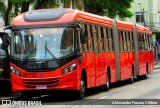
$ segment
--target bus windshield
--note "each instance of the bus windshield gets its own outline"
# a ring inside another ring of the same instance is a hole
[[[67,56],[75,52],[74,43],[74,28],[68,27],[60,27],[58,28],[45,28],[27,29],[21,29],[13,30],[13,36],[12,41],[13,41],[11,49],[11,56],[17,59],[22,59],[20,60],[27,59],[27,60],[34,59],[39,60],[43,59],[48,60],[54,59]]]

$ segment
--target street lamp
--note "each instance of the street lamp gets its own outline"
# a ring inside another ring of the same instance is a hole
[[[139,5],[141,10],[142,16],[144,22],[144,26],[146,26],[145,22],[144,9],[144,7],[142,10],[141,3],[140,2],[136,3]],[[140,23],[141,21],[141,13],[140,15]]]

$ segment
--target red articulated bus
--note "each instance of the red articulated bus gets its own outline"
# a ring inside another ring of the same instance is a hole
[[[30,99],[34,96],[34,92],[48,91],[57,90],[76,90],[75,94],[79,99],[83,98],[86,92],[86,89],[94,87],[103,86],[106,91],[110,88],[110,84],[117,81],[128,80],[133,83],[135,78],[139,76],[143,76],[147,77],[153,70],[154,63],[153,54],[154,56],[151,38],[151,34],[152,34],[150,30],[142,26],[127,22],[119,21],[84,12],[78,10],[61,8],[62,9],[46,9],[34,10],[23,13],[19,15],[13,20],[11,28],[12,29],[11,46],[11,53],[10,58],[11,64],[11,76],[12,92],[21,92],[23,99]]]

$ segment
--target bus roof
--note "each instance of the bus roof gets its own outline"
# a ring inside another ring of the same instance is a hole
[[[108,18],[107,18],[100,16],[85,12],[74,9],[62,8],[59,8],[55,9],[45,9],[33,10],[20,14],[16,17],[14,19],[12,22],[12,26],[27,26],[31,25],[31,26],[35,25],[39,25],[56,24],[61,24],[71,22],[77,19],[77,18],[81,18],[83,22],[84,21],[90,23],[94,23],[92,22],[99,24],[111,26],[112,24],[112,19]]]
[[[102,26],[105,26],[112,27],[112,25],[113,19],[108,18],[93,14],[81,11],[75,9],[63,8],[54,8],[52,9],[45,9],[33,10],[23,13],[19,14],[18,16],[14,18],[12,22],[12,26],[27,26],[46,25],[59,24],[63,24],[71,22],[77,20],[79,18],[80,18],[82,22],[98,24]],[[129,30],[133,30],[133,25],[134,23],[127,22],[123,21],[116,21],[117,23],[117,27],[120,29]],[[142,26],[138,25],[136,25],[137,31],[145,32],[150,33],[152,32],[148,29]]]
[[[133,30],[133,23],[121,21],[117,21],[117,26],[119,29],[132,30]]]
[[[143,26],[136,24],[137,33],[138,32],[146,32],[150,34],[152,33],[149,29]]]

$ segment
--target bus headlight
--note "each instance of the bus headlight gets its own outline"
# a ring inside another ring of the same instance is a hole
[[[20,76],[20,72],[18,70],[11,66],[10,68],[12,73],[18,76]]]
[[[73,64],[64,69],[63,70],[63,74],[65,74],[72,71],[76,69],[76,63],[73,63]]]

